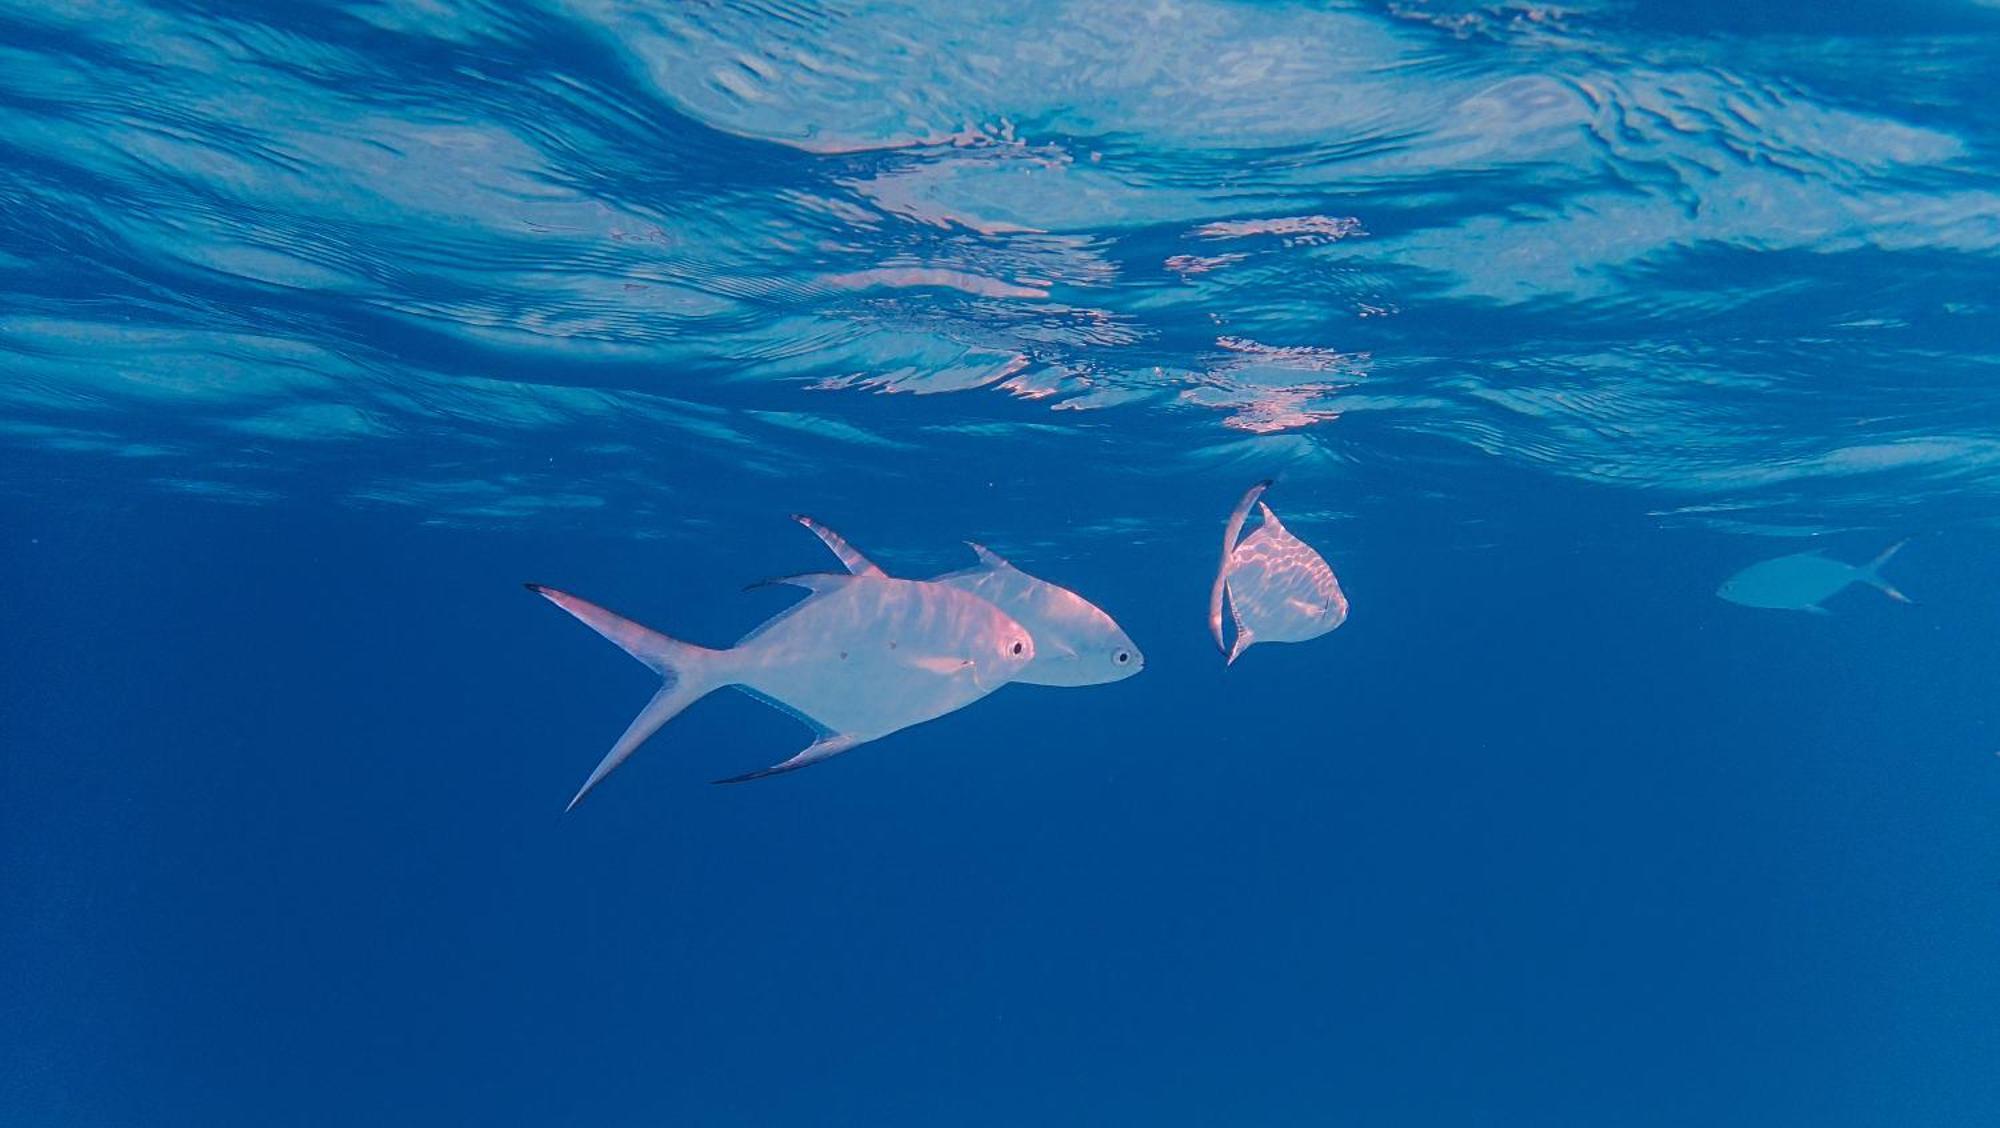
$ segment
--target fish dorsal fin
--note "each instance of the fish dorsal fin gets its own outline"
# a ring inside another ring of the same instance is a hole
[[[1243,496],[1231,514],[1226,525],[1220,563],[1211,591],[1209,614],[1211,632],[1219,651],[1228,653],[1223,639],[1222,614],[1225,586],[1229,575],[1231,559],[1239,535],[1249,510],[1272,483],[1269,478],[1252,486]]]
[[[1273,511],[1264,503],[1260,500],[1257,504],[1264,527],[1269,527],[1280,533],[1287,532],[1284,525]]]
[[[776,577],[758,581],[745,586],[745,591],[777,586],[791,586],[805,588],[814,594],[810,597],[786,608],[738,639],[734,645],[739,648],[749,645],[814,601],[818,596],[841,590],[864,577],[851,574],[829,573],[807,573],[792,576]]]
[[[974,551],[982,565],[987,568],[995,571],[1012,569],[1013,567],[1009,561],[977,542],[967,541],[966,545]]]
[[[831,573],[804,573],[793,575],[768,578],[745,586],[746,591],[775,586],[792,586],[806,589],[817,595],[840,590],[862,577],[853,574]]]
[[[792,514],[793,519],[817,535],[841,561],[852,575],[884,575],[883,570],[853,547],[840,535],[808,515]]]

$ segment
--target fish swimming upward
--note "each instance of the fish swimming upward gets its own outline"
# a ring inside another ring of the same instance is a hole
[[[1288,531],[1275,514],[1259,500],[1271,483],[1268,479],[1250,488],[1235,507],[1226,526],[1221,563],[1211,591],[1209,619],[1212,634],[1228,665],[1255,642],[1288,642],[1309,640],[1332,631],[1345,621],[1349,605],[1330,566],[1316,551]],[[1252,504],[1261,510],[1261,524],[1253,534],[1236,543]],[[1226,595],[1236,634],[1232,645],[1225,647],[1221,616]]]
[[[1113,682],[1136,674],[1144,666],[1144,655],[1108,614],[1072,591],[1025,573],[979,544],[967,542],[980,559],[977,566],[935,577],[932,581],[974,594],[997,606],[1027,629],[1035,641],[1035,659],[1013,679],[1024,683],[1055,686],[1082,686]],[[838,534],[808,516],[794,514],[794,519],[816,534],[853,574],[881,576],[885,573]]]
[[[1017,676],[1036,656],[1031,633],[987,601],[950,587],[878,576],[808,574],[767,582],[805,587],[813,594],[765,622],[729,649],[709,649],[670,638],[574,596],[539,585],[527,585],[660,674],[664,683],[569,802],[570,810],[661,726],[701,697],[723,686],[734,686],[800,719],[814,729],[816,739],[804,751],[774,766],[716,782],[734,783],[793,770],[965,706]]]
[[[1822,615],[1831,614],[1820,604],[1855,582],[1871,584],[1893,600],[1907,604],[1913,601],[1881,578],[1878,571],[1906,542],[1897,542],[1863,566],[1852,565],[1813,553],[1794,554],[1753,564],[1727,579],[1716,592],[1720,598],[1744,606],[1769,609],[1799,610]]]

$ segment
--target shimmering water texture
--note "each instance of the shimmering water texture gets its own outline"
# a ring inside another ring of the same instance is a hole
[[[1447,480],[1459,495],[1501,471],[1631,490],[1659,524],[1790,535],[1892,526],[1915,504],[1934,522],[1984,519],[2000,493],[2000,385],[1993,380],[2000,117],[1988,112],[2000,13],[1983,4],[1755,5],[1691,18],[1681,5],[1518,0],[1256,5],[1197,0],[952,7],[889,3],[442,3],[15,6],[0,13],[0,436],[77,474],[136,476],[160,488],[255,504],[307,491],[349,505],[407,507],[436,522],[501,525],[615,512],[637,535],[700,537],[695,478],[727,473],[759,491],[834,465],[829,491],[793,505],[856,504],[929,451],[990,465],[1040,463],[1088,435],[1092,475],[1137,483],[1220,469],[1242,479],[1283,470],[1297,497],[1337,482],[1343,507]],[[873,403],[895,393],[939,398],[921,410]]]

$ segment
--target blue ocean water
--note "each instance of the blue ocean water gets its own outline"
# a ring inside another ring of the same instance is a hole
[[[27,1125],[1979,1125],[2000,1123],[2000,591],[2000,332],[2000,9],[1988,2],[1152,3],[178,2],[0,3],[0,1123]],[[1147,651],[1141,676],[1087,689],[1018,686],[800,773],[725,789],[706,782],[789,757],[809,736],[794,719],[738,694],[698,702],[568,816],[561,809],[656,680],[519,585],[555,583],[687,640],[722,646],[796,597],[745,583],[833,563],[789,513],[818,515],[901,575],[965,566],[971,538],[1104,606]],[[1264,476],[1272,504],[1338,571],[1352,617],[1323,639],[1255,648],[1225,671],[1203,615],[1229,505]],[[1908,537],[1887,573],[1914,606],[1856,585],[1814,615],[1724,603],[1717,585],[1752,562],[1810,549],[1857,563]]]

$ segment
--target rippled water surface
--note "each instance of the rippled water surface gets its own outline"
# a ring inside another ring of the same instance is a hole
[[[1967,1124],[2000,1122],[2000,929],[1991,575],[2000,473],[2000,6],[1940,3],[1031,3],[0,2],[0,480],[9,694],[0,735],[0,1119],[23,1124]],[[552,816],[645,691],[643,672],[519,595],[518,580],[556,581],[716,645],[783,605],[741,583],[827,565],[789,512],[814,512],[909,575],[955,568],[969,536],[1097,599],[1148,649],[1145,676],[1093,691],[1010,689],[974,710],[787,779],[720,794],[699,781],[790,755],[797,726],[748,702],[702,707],[569,821]],[[1223,676],[1200,617],[1228,504],[1264,476],[1273,505],[1340,570],[1354,621],[1315,643],[1258,649]],[[1907,536],[1897,580],[1917,606],[1843,593],[1829,618],[1735,608],[1712,595],[1732,570],[1806,546],[1858,563]]]
[[[764,482],[835,464],[848,491],[891,480],[926,452],[1047,464],[1087,443],[1098,478],[1153,481],[1251,460],[1380,499],[1410,480],[1504,467],[1617,487],[1681,522],[1817,527],[1884,522],[1915,502],[1964,519],[1991,505],[2000,415],[1990,384],[2000,212],[1987,93],[2000,55],[2000,14],[1982,6],[1890,6],[1832,17],[1756,3],[1698,17],[1624,5],[1049,5],[965,13],[923,5],[60,5],[7,11],[0,109],[6,430],[53,473],[111,476],[242,501],[281,500],[300,488],[461,522],[573,519],[610,505],[661,531],[691,504],[681,464],[711,462]],[[878,402],[880,392],[945,397],[922,405]]]

